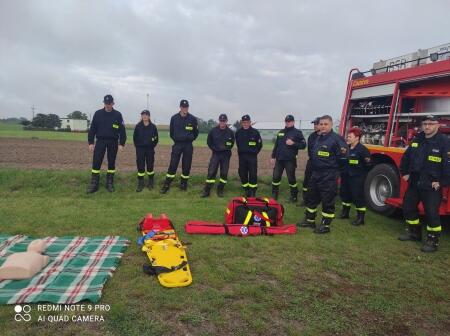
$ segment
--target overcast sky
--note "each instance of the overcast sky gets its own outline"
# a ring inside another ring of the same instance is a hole
[[[342,107],[348,72],[353,66],[367,71],[375,61],[450,42],[450,0],[418,1],[396,0],[322,1],[205,0],[191,1],[136,0],[16,1],[0,0],[0,117],[31,117],[31,105],[35,105],[38,113],[55,113],[62,117],[75,110],[90,114],[102,106],[103,95],[111,92],[116,102],[115,108],[122,112],[127,123],[136,122],[142,109],[146,108],[149,93],[152,116],[159,123],[167,123],[171,115],[177,112],[180,99],[188,99],[191,105],[190,112],[202,119],[217,118],[220,113],[227,113],[230,120],[236,120],[243,114],[250,114],[255,121],[277,121],[290,112],[300,119],[311,120],[314,116],[328,113],[338,118]]]

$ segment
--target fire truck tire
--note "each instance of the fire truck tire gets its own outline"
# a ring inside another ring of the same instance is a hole
[[[364,191],[367,204],[369,208],[378,213],[389,216],[393,214],[397,209],[393,206],[385,204],[384,199],[391,197],[398,197],[399,193],[399,184],[400,186],[399,176],[395,167],[389,164],[378,164],[370,170],[365,180]]]

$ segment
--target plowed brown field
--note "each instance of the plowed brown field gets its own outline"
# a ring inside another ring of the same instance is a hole
[[[92,153],[88,151],[88,147],[86,143],[74,141],[47,140],[33,139],[0,138],[0,167],[51,169],[65,169],[90,170],[92,159]],[[211,151],[206,147],[194,147],[194,155],[191,174],[206,174]],[[133,145],[126,145],[124,152],[119,152],[116,165],[117,171],[136,171],[135,156],[135,150]],[[163,145],[158,145],[156,149],[155,158],[155,172],[166,172],[170,160],[171,146]],[[263,150],[258,157],[258,174],[261,176],[268,176],[272,175],[272,170],[270,162],[270,150]],[[303,176],[306,155],[305,151],[300,151],[298,158],[298,163],[297,176]],[[234,150],[230,165],[230,175],[237,175],[238,162],[236,149]],[[105,168],[106,156],[102,168]]]

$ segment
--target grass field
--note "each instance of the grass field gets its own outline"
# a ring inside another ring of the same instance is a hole
[[[78,141],[83,141],[87,142],[87,133],[60,132],[46,131],[24,131],[22,125],[16,124],[7,124],[0,121],[0,140],[2,137],[15,138],[36,139],[55,140]],[[159,132],[159,143],[165,145],[172,145],[173,142],[169,135],[169,131],[161,130]],[[200,133],[195,142],[195,146],[207,146],[207,133]],[[132,143],[133,139],[133,129],[127,129],[127,138],[128,143]],[[274,144],[270,141],[264,141],[264,145],[265,149],[271,149]]]
[[[2,335],[176,335],[335,335],[448,335],[450,328],[450,301],[449,260],[450,244],[447,231],[442,240],[439,252],[430,255],[421,253],[419,243],[401,243],[396,238],[403,229],[402,220],[368,213],[367,225],[355,228],[343,220],[334,220],[331,235],[320,236],[304,228],[293,236],[239,238],[226,236],[186,235],[182,225],[191,218],[221,222],[228,198],[239,193],[238,180],[231,180],[224,200],[213,196],[208,200],[199,199],[203,177],[192,177],[191,182],[194,186],[183,194],[174,188],[166,195],[160,195],[157,190],[135,193],[135,176],[119,174],[115,194],[109,194],[104,189],[93,195],[84,194],[89,175],[75,171],[0,169],[0,227],[3,234],[24,234],[40,237],[50,235],[84,235],[88,236],[114,234],[128,237],[132,242],[113,277],[105,286],[102,303],[111,305],[111,311],[104,314],[105,322],[100,324],[13,322],[13,306],[0,306],[0,330]],[[187,288],[168,289],[160,286],[156,279],[143,274],[141,268],[146,259],[136,244],[136,223],[148,211],[156,214],[167,213],[174,223],[182,240],[189,243],[187,252],[194,280],[193,284]],[[296,223],[305,210],[286,203],[286,223]],[[269,194],[269,181],[268,177],[260,182],[260,194]]]
[[[0,122],[0,138],[4,137],[15,138],[41,139],[50,140],[82,141],[87,142],[87,133],[60,132],[46,131],[27,131],[23,130],[22,126],[18,124],[8,124]],[[172,145],[174,142],[170,139],[168,131],[159,131],[160,144]],[[207,134],[199,134],[199,136],[195,143],[198,146],[206,146],[206,142]],[[127,138],[129,143],[132,143],[133,139],[133,129],[127,129]]]

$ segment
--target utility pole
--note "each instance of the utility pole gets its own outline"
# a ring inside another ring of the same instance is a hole
[[[149,110],[149,96],[148,92],[146,96],[147,98],[147,110]]]
[[[31,108],[32,112],[32,121],[34,119],[35,111],[36,107],[35,109],[34,103]]]

